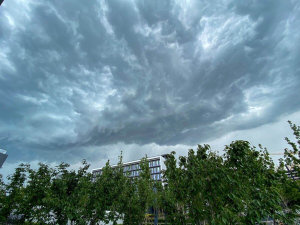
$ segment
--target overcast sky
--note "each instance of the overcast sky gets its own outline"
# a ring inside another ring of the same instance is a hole
[[[5,0],[0,9],[0,148],[6,150],[9,156],[1,172],[5,175],[12,173],[15,166],[22,162],[36,163],[44,162],[56,165],[62,162],[70,163],[75,169],[85,157],[93,168],[103,166],[108,158],[114,163],[122,150],[125,160],[133,160],[146,155],[150,156],[177,151],[181,154],[186,154],[188,149],[203,143],[211,144],[214,150],[222,151],[225,145],[236,139],[248,140],[254,145],[261,143],[271,151],[283,152],[285,145],[284,136],[292,136],[287,120],[300,124],[300,28],[300,2],[295,0],[129,0],[67,1]]]

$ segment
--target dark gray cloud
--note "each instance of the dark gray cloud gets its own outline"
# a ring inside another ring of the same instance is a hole
[[[31,159],[57,161],[64,157],[82,158],[85,150],[90,157],[105,157],[106,152],[97,153],[94,147],[110,145],[121,142],[126,144],[191,145],[217,138],[232,131],[247,130],[277,121],[283,116],[300,110],[299,92],[300,78],[300,32],[298,28],[300,21],[300,2],[291,0],[243,1],[181,1],[169,0],[141,1],[135,0],[63,1],[29,1],[13,0],[4,2],[0,9],[0,121],[0,148],[10,150],[12,161]]]

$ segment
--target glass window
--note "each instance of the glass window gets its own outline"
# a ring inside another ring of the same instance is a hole
[[[160,165],[160,161],[158,159],[157,163],[158,167]]]
[[[160,172],[160,167],[157,167],[157,172]]]
[[[132,170],[135,170],[135,165],[133,165],[132,168]]]
[[[156,175],[158,176],[158,180],[160,180],[160,174]]]

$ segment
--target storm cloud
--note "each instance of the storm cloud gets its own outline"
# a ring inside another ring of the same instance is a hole
[[[266,0],[262,1],[244,0],[221,0],[217,1],[195,0],[131,0],[63,1],[7,0],[1,5],[0,12],[0,147],[9,151],[11,162],[30,159],[56,161],[70,152],[78,157],[85,158],[84,151],[117,144],[171,146],[180,144],[191,145],[219,138],[231,132],[252,129],[278,121],[282,117],[299,111],[300,61],[300,2],[292,0]],[[91,157],[104,158],[108,150],[99,151],[93,150]]]

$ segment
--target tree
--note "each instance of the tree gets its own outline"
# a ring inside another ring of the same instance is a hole
[[[77,173],[74,170],[68,171],[69,164],[63,163],[56,167],[53,173],[53,177],[51,185],[48,194],[43,201],[54,216],[56,224],[65,224],[69,221],[73,224],[85,224],[84,213],[86,208],[88,195],[89,195],[88,190],[83,188],[89,187],[91,180],[90,181],[91,176],[87,172],[90,166],[84,159],[82,162],[83,167],[80,167]]]
[[[300,180],[295,178],[300,177],[300,150],[299,152],[300,146],[300,127],[290,121],[288,121],[289,125],[293,132],[293,134],[296,140],[296,144],[288,138],[286,137],[285,139],[287,142],[292,148],[291,150],[287,148],[285,150],[284,155],[284,159],[285,160],[281,159],[281,164],[285,166],[289,171],[292,176],[292,177],[289,178],[285,176],[282,182],[283,183],[281,191],[284,201],[289,209],[293,212],[300,208]]]
[[[2,210],[5,205],[6,199],[6,195],[5,184],[2,179],[2,174],[0,174],[0,222],[2,222],[6,221],[6,217],[2,214]]]
[[[187,224],[185,223],[200,224],[206,222],[209,224],[234,224],[238,223],[247,224],[253,224],[268,216],[281,219],[282,221],[291,222],[292,220],[284,215],[277,212],[283,212],[282,201],[279,192],[282,174],[276,171],[274,164],[268,154],[267,150],[262,148],[258,151],[246,141],[236,141],[226,146],[224,156],[219,156],[210,150],[209,145],[199,145],[196,154],[194,150],[190,149],[187,157],[179,157],[178,167],[175,157],[175,152],[170,153],[166,161],[166,169],[164,175],[167,185],[164,191],[164,198],[161,207],[166,211],[168,223],[177,224]]]
[[[156,196],[154,189],[154,183],[152,179],[151,180],[151,175],[150,171],[149,164],[147,157],[141,159],[140,165],[141,171],[140,169],[140,174],[138,178],[129,178],[129,173],[126,177],[126,182],[124,188],[122,196],[122,200],[121,211],[124,216],[123,224],[139,224],[143,221],[145,217],[145,213],[149,210],[150,207],[154,207]]]
[[[42,224],[46,224],[48,222],[52,220],[50,212],[52,210],[48,206],[44,201],[51,189],[51,184],[53,177],[54,170],[47,164],[39,163],[39,168],[36,170],[30,168],[30,165],[25,169],[28,174],[28,178],[26,186],[24,189],[24,196],[20,203],[20,213],[25,215],[25,219],[30,222],[37,221]]]
[[[9,215],[13,214],[11,213],[18,214],[22,214],[21,203],[23,199],[25,194],[24,191],[24,185],[27,178],[26,170],[27,172],[29,165],[30,164],[20,164],[15,170],[14,174],[8,176],[9,183],[3,187],[2,192],[3,193],[4,192],[8,194],[4,196],[2,194],[2,199],[0,211],[0,218],[5,219],[3,218],[7,219]],[[24,223],[24,218],[29,215],[23,215],[26,216],[22,218]]]

